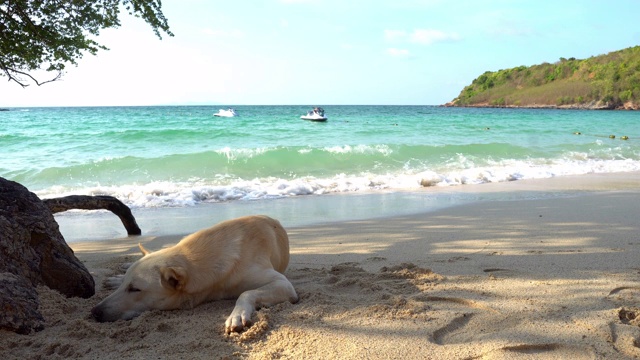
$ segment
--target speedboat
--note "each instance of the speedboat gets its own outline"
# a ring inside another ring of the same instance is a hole
[[[222,109],[219,110],[218,113],[215,113],[214,116],[221,117],[232,117],[239,116],[233,108],[230,108],[226,110]]]
[[[324,110],[320,107],[316,107],[311,111],[310,111],[305,115],[301,116],[301,119],[313,121],[326,121],[328,118],[324,116]]]

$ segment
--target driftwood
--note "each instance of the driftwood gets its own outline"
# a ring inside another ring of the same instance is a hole
[[[104,209],[110,211],[119,217],[127,231],[128,235],[141,235],[141,231],[129,207],[116,198],[111,196],[94,196],[73,195],[64,197],[48,199],[42,200],[52,213],[62,212],[73,209],[93,210]]]

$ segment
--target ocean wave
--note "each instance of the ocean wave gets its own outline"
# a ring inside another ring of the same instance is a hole
[[[414,173],[427,170],[446,171],[442,167],[464,168],[485,165],[484,160],[507,153],[515,158],[528,156],[532,153],[525,148],[506,144],[483,144],[439,146],[435,145],[414,145],[363,144],[351,145],[315,147],[309,146],[287,146],[244,148],[227,147],[191,153],[175,153],[174,149],[168,155],[147,153],[143,155],[102,156],[96,159],[70,158],[49,155],[38,171],[37,163],[27,168],[23,162],[4,163],[12,166],[2,170],[12,173],[13,180],[41,187],[48,184],[89,186],[90,184],[113,185],[132,183],[145,184],[159,181],[175,183],[189,182],[193,179],[207,179],[214,185],[226,185],[239,179],[260,178],[278,178],[292,180],[304,177],[329,178],[343,174],[355,177],[370,174],[397,174]],[[457,154],[466,154],[464,160]],[[15,166],[21,170],[10,169]]]
[[[551,178],[551,177],[597,173],[640,171],[640,161],[631,159],[598,160],[586,158],[580,160],[570,159],[551,161],[547,159],[527,160],[506,160],[490,161],[486,166],[473,166],[462,154],[458,160],[472,166],[465,168],[447,169],[417,171],[413,170],[393,173],[367,173],[356,175],[350,175],[343,173],[327,177],[304,176],[296,178],[270,177],[247,179],[226,179],[226,183],[196,178],[186,181],[157,181],[141,184],[78,187],[56,186],[35,192],[41,199],[75,194],[84,195],[108,195],[116,197],[132,208],[174,207],[193,206],[200,203],[255,200],[310,195],[320,195],[334,193],[391,190],[408,190],[434,186],[440,187],[447,186],[472,185],[528,179]]]
[[[267,198],[417,188],[435,186],[452,186],[601,172],[634,171],[640,169],[640,137],[635,114],[631,112],[606,112],[447,108],[418,106],[331,106],[329,123],[315,124],[299,120],[299,115],[309,110],[303,106],[242,106],[237,109],[242,115],[232,120],[221,120],[211,116],[219,107],[128,107],[34,108],[28,113],[13,111],[3,114],[11,120],[0,123],[0,176],[19,182],[43,198],[73,194],[105,194],[118,197],[132,207],[190,206],[206,202],[244,201]]]

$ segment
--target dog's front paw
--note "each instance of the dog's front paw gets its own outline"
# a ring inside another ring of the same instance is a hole
[[[238,333],[242,332],[245,328],[250,328],[253,324],[251,317],[252,313],[248,313],[245,311],[238,311],[238,313],[235,309],[232,313],[228,318],[225,323],[225,331],[227,335],[234,332]]]

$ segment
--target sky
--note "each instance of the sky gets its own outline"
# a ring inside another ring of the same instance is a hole
[[[0,81],[0,107],[190,105],[218,105],[222,107],[240,105],[441,105],[457,97],[463,88],[484,72],[556,61],[561,57],[582,59],[640,45],[640,0],[246,0],[162,0],[162,9],[175,36],[158,39],[143,20],[121,13],[122,27],[102,31],[96,40],[111,50],[85,55],[76,66],[69,66],[61,80],[40,86],[34,84],[24,89],[14,82]]]

